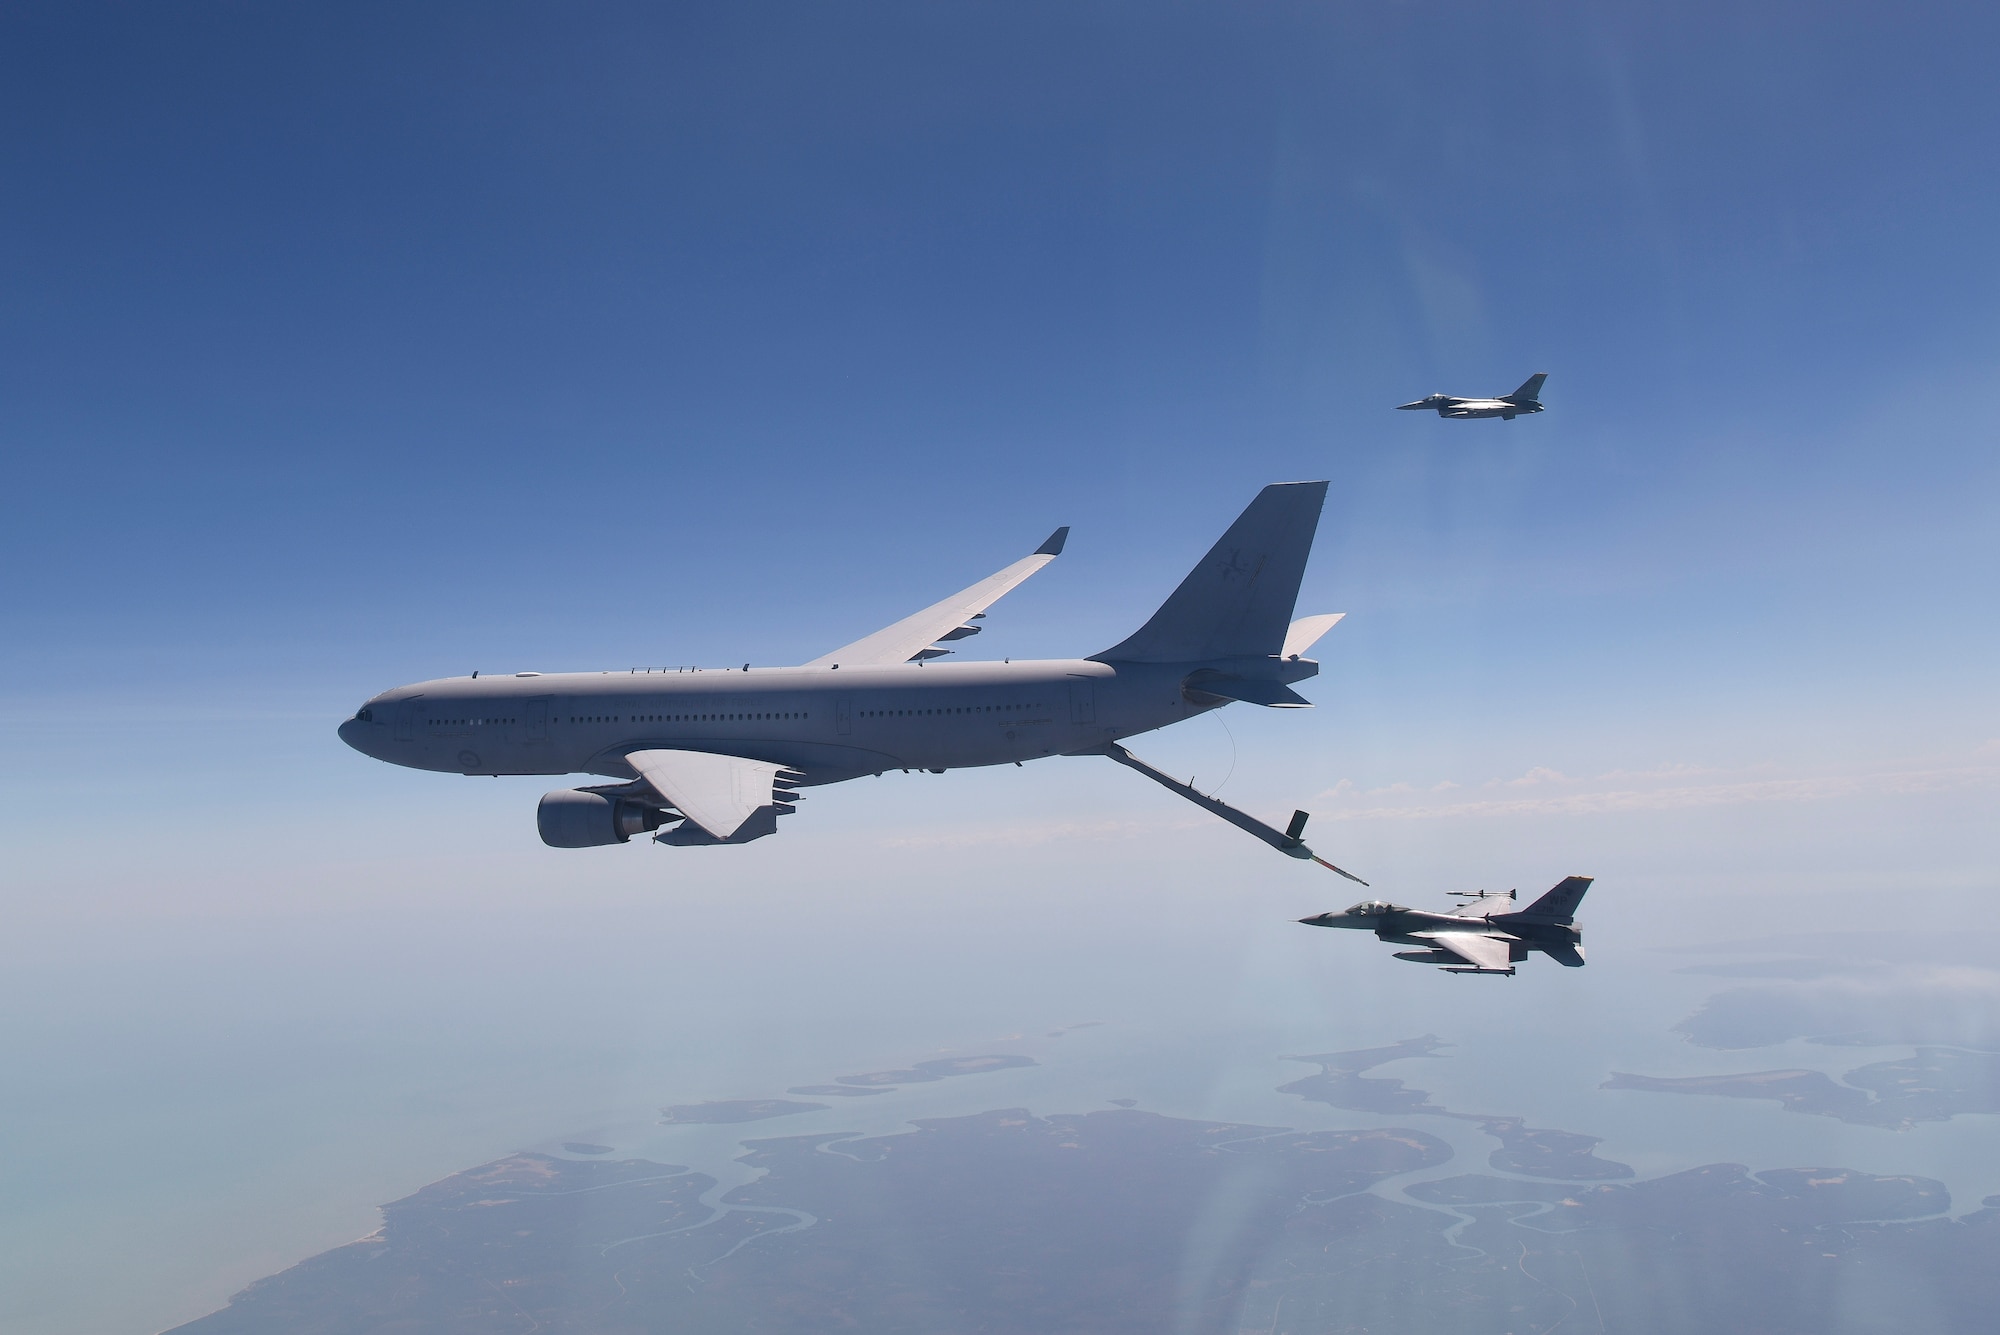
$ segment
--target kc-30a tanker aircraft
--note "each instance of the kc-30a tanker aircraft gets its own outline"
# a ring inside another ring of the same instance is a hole
[[[543,842],[562,849],[620,844],[643,832],[668,845],[740,844],[772,834],[806,788],[885,772],[1015,764],[1056,755],[1101,755],[1128,766],[1294,858],[1308,859],[1357,881],[1303,844],[1304,811],[1281,831],[1153,768],[1124,749],[1119,741],[1240,701],[1275,709],[1310,706],[1291,686],[1319,672],[1306,653],[1342,614],[1291,618],[1328,485],[1322,481],[1266,486],[1145,625],[1126,640],[1083,659],[943,663],[947,645],[977,635],[986,609],[1061,553],[1068,530],[1059,528],[1037,551],[932,607],[799,666],[478,675],[421,682],[380,693],[339,726],[339,737],[362,753],[400,766],[470,775],[598,775],[615,782],[549,792],[540,802],[538,821]]]

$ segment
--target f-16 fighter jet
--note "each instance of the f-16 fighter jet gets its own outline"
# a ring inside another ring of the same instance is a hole
[[[1258,495],[1146,623],[1123,641],[1086,658],[947,663],[950,647],[983,631],[986,609],[1061,554],[1068,529],[1059,529],[1034,552],[929,608],[797,666],[481,675],[424,681],[378,693],[338,728],[341,739],[365,755],[405,767],[469,775],[596,775],[612,781],[551,792],[541,799],[537,822],[543,842],[562,849],[622,844],[644,833],[667,845],[735,845],[772,835],[808,788],[886,772],[1014,764],[1060,755],[1106,757],[1139,772],[1292,857],[1332,867],[1302,842],[1303,812],[1282,831],[1171,778],[1128,753],[1118,742],[1238,702],[1283,709],[1310,706],[1291,686],[1319,672],[1306,651],[1340,619],[1339,613],[1291,619],[1328,483],[1272,484]]]
[[[1511,420],[1518,415],[1542,412],[1545,406],[1539,401],[1539,394],[1547,377],[1546,373],[1536,373],[1511,394],[1492,398],[1466,398],[1436,393],[1413,402],[1398,405],[1398,410],[1435,410],[1441,418],[1499,418]]]
[[[1524,910],[1514,911],[1515,892],[1459,894],[1466,902],[1447,914],[1417,910],[1379,900],[1364,901],[1340,913],[1329,912],[1299,920],[1306,925],[1373,931],[1381,941],[1422,947],[1414,950],[1394,952],[1397,959],[1439,965],[1447,972],[1514,975],[1515,965],[1537,950],[1571,968],[1585,964],[1581,932],[1574,924],[1574,913],[1594,878],[1571,875]]]

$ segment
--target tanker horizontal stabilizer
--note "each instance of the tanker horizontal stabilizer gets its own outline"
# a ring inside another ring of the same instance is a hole
[[[1220,699],[1239,701],[1275,708],[1311,708],[1313,703],[1281,683],[1269,680],[1241,678],[1214,673],[1196,673],[1186,680],[1184,689]]]
[[[1283,659],[1294,659],[1303,655],[1336,624],[1344,618],[1344,613],[1311,615],[1294,621],[1288,627],[1279,655]]]

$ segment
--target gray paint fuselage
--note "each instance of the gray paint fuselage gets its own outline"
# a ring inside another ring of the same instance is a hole
[[[1310,920],[1312,925],[1374,932],[1383,942],[1414,945],[1431,945],[1419,933],[1505,934],[1532,946],[1573,944],[1581,941],[1581,931],[1571,924],[1554,922],[1511,911],[1496,911],[1484,916],[1460,916],[1399,907],[1380,913],[1325,914]]]
[[[802,771],[809,786],[895,769],[943,769],[1004,764],[1093,749],[1203,713],[1221,703],[1182,689],[1192,664],[1111,664],[1085,659],[878,666],[649,670],[466,677],[431,680],[382,692],[339,728],[342,740],[373,758],[413,768],[465,774],[592,774],[624,779],[636,778],[624,755],[645,749],[677,749],[724,754],[784,765]],[[1286,664],[1288,678],[1310,676],[1318,665],[1299,659]]]

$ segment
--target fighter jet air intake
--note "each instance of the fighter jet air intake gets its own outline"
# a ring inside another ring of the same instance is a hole
[[[1539,401],[1539,394],[1547,377],[1546,373],[1536,373],[1511,394],[1490,398],[1466,398],[1437,393],[1409,403],[1398,405],[1398,410],[1435,410],[1441,418],[1499,418],[1511,420],[1518,415],[1542,412],[1545,406]]]
[[[1421,947],[1414,950],[1394,952],[1397,959],[1439,965],[1447,972],[1511,975],[1531,951],[1539,951],[1570,968],[1584,965],[1581,931],[1574,924],[1574,914],[1594,878],[1570,875],[1522,911],[1513,911],[1514,894],[1460,893],[1465,902],[1449,913],[1426,912],[1377,900],[1361,902],[1342,912],[1329,912],[1299,920],[1306,925],[1372,931],[1382,941]]]
[[[1291,618],[1328,484],[1318,481],[1266,486],[1148,621],[1127,639],[1088,658],[944,663],[950,645],[980,633],[986,609],[1062,553],[1068,529],[1059,529],[1031,554],[927,609],[800,665],[787,667],[653,668],[577,673],[520,672],[423,681],[377,694],[339,727],[339,736],[358,752],[396,765],[466,775],[596,775],[613,782],[553,791],[541,799],[538,820],[542,841],[561,849],[621,844],[644,832],[671,846],[741,844],[772,834],[808,788],[886,772],[1014,764],[1060,755],[1101,755],[1133,768],[1283,852],[1349,876],[1303,844],[1304,812],[1281,831],[1169,777],[1125,751],[1118,742],[1240,701],[1274,709],[1310,706],[1292,687],[1319,670],[1305,654],[1342,614]]]

